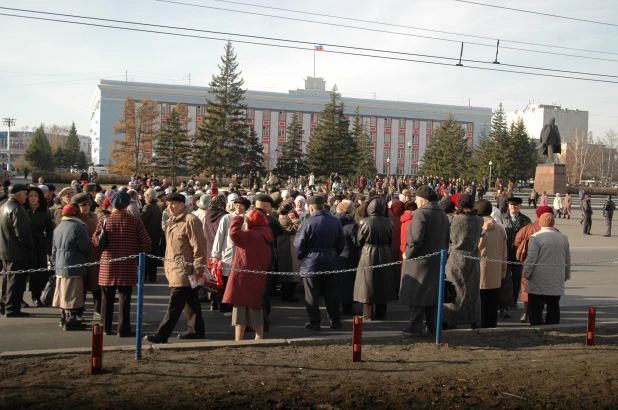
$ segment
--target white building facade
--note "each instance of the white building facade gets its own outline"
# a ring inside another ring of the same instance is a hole
[[[465,130],[469,145],[472,150],[482,127],[490,122],[492,114],[491,108],[431,104],[348,98],[343,95],[342,100],[346,107],[346,113],[352,121],[357,106],[373,141],[374,155],[378,172],[390,174],[417,174],[424,153],[436,129],[440,126],[440,122],[452,114]],[[190,120],[188,127],[190,135],[194,134],[206,111],[206,99],[212,99],[209,89],[204,87],[184,86],[100,80],[91,103],[91,156],[94,164],[110,164],[110,149],[113,145],[112,138],[122,138],[122,135],[114,135],[112,129],[122,114],[125,97],[129,96],[137,102],[146,96],[160,104],[161,120],[165,120],[175,105],[180,104],[186,105]],[[305,150],[312,131],[317,125],[319,114],[330,100],[330,94],[323,79],[308,77],[305,82],[305,89],[291,90],[288,94],[247,90],[245,94],[247,122],[257,133],[263,144],[265,157],[269,170],[275,167],[280,145],[286,140],[286,128],[294,116],[303,125],[303,150]]]

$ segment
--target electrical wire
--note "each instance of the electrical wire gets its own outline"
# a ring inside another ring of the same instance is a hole
[[[466,0],[454,0],[452,1],[471,4],[480,6],[489,7],[514,11],[520,12],[551,17],[570,20],[588,23],[603,25],[618,27],[618,24],[602,22],[572,17],[556,15],[555,14],[545,13],[528,10],[519,9],[496,5],[477,2],[470,1]]]
[[[510,43],[552,48],[593,53],[613,55],[618,55],[618,53],[603,51],[584,49],[569,47],[512,40],[475,35],[439,30],[404,25],[356,18],[339,16],[291,9],[254,4],[228,0],[213,0],[219,2],[261,8],[288,12],[302,14],[352,21],[366,23],[423,31],[467,37],[488,40],[506,42]]]
[[[171,0],[154,0],[158,2],[166,3],[224,11],[272,18],[317,24],[338,27],[356,29],[366,31],[397,35],[449,42],[457,43],[461,43],[461,40],[450,39],[406,33],[355,26],[319,21],[267,14],[216,7],[182,2]],[[552,52],[540,50],[534,50],[515,47],[503,46],[502,49],[506,49],[527,52],[552,55],[595,60],[604,61],[618,62],[616,59],[609,59],[598,57],[586,56],[570,54]],[[496,45],[474,42],[465,42],[466,44],[492,48],[496,48]]]
[[[102,28],[106,28],[145,33],[169,35],[179,37],[224,41],[230,41],[230,38],[219,38],[180,33],[175,33],[144,29],[128,27],[115,26],[91,23],[56,19],[41,17],[16,15],[5,13],[0,13],[0,16],[12,17],[44,21],[56,22],[70,24]],[[473,66],[461,66],[462,68],[479,70],[521,74],[553,78],[571,79],[584,81],[605,83],[618,84],[618,81],[614,81],[590,78],[538,73],[513,70],[505,70],[492,68]],[[402,61],[442,66],[453,67],[456,65],[447,63],[432,61],[407,59],[398,57],[367,54],[332,50],[323,50],[322,53],[326,53],[373,58],[397,61]],[[266,46],[271,47],[309,51],[314,51],[313,47],[309,48],[303,47],[269,43],[265,43],[243,40],[233,40],[237,43]]]
[[[225,32],[207,30],[164,25],[137,22],[124,20],[108,19],[95,17],[57,13],[23,9],[17,9],[4,7],[0,7],[0,9],[6,9],[23,12],[48,15],[83,19],[143,26],[204,33],[251,38],[263,40],[276,41],[300,44],[311,45],[320,44],[325,46],[356,50],[420,57],[454,61],[460,61],[458,58],[421,54],[361,47],[325,43],[320,41],[320,43],[296,40],[260,36]],[[500,65],[509,67],[562,73],[614,78],[618,78],[618,75],[604,74],[556,69],[504,63]],[[461,59],[462,62],[468,62],[480,64],[495,64],[494,62],[466,59]]]

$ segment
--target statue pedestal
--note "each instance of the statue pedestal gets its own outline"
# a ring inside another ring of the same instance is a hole
[[[563,164],[545,164],[537,166],[535,176],[534,187],[540,196],[544,190],[548,194],[557,194],[555,193],[565,194],[566,192],[567,179],[566,172],[566,166]]]

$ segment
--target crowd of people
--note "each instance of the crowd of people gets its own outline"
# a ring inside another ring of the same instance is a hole
[[[324,301],[331,329],[342,328],[341,316],[361,314],[367,320],[381,321],[388,317],[387,304],[396,300],[409,308],[409,323],[402,331],[415,335],[436,331],[440,262],[439,251],[450,250],[445,274],[455,293],[445,306],[443,329],[460,326],[495,327],[499,313],[506,319],[519,298],[525,303],[521,321],[534,324],[559,322],[559,299],[564,293],[564,281],[570,279],[568,239],[554,228],[555,218],[563,215],[541,202],[535,223],[520,212],[522,200],[512,194],[513,184],[496,180],[495,205],[485,198],[487,181],[476,183],[454,178],[422,177],[360,177],[353,186],[334,172],[327,183],[318,185],[314,176],[284,180],[252,174],[245,180],[234,177],[225,189],[219,187],[216,176],[201,184],[195,175],[175,188],[164,177],[135,175],[126,186],[103,189],[97,182],[76,181],[56,194],[56,187],[41,180],[30,186],[5,182],[0,203],[0,255],[4,268],[1,310],[6,317],[27,317],[23,296],[28,284],[34,305],[42,307],[41,292],[55,271],[54,307],[60,308],[60,326],[65,330],[83,329],[86,294],[90,292],[94,301],[93,318],[101,323],[107,336],[112,334],[114,304],[118,302],[118,325],[115,333],[120,337],[134,336],[130,318],[132,288],[138,283],[136,254],[143,252],[160,258],[147,258],[144,280],[155,283],[161,263],[171,290],[167,310],[157,331],[144,337],[152,343],[167,343],[183,311],[188,323],[187,331],[178,335],[179,339],[200,339],[206,336],[201,304],[230,318],[238,341],[251,331],[260,340],[269,329],[270,299],[276,297],[287,303],[299,303],[294,291],[302,281],[309,330],[321,331],[320,296]],[[207,272],[207,263],[222,269],[223,290],[215,292],[197,285]],[[10,272],[38,268],[50,269],[26,274]],[[556,264],[551,270],[534,264]],[[323,274],[335,270],[349,270],[343,273]],[[83,266],[85,262],[97,262],[101,265]],[[507,262],[527,262],[524,266]],[[541,316],[547,304],[547,316]]]

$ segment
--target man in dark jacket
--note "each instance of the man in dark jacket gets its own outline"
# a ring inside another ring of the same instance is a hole
[[[589,194],[585,194],[584,199],[582,202],[583,230],[584,235],[591,235],[590,231],[591,229],[592,216],[593,212],[592,210],[590,198],[591,198]]]
[[[530,218],[520,212],[522,205],[522,199],[518,197],[512,197],[508,199],[508,213],[502,215],[501,220],[505,228],[507,235],[507,259],[511,262],[517,262],[516,255],[517,247],[514,246],[515,237],[522,228],[532,222]],[[508,265],[507,270],[507,281],[508,279],[508,270],[510,270],[513,287],[513,303],[516,307],[521,285],[522,265]],[[507,310],[508,306],[501,306],[501,310],[502,316],[507,318],[511,317]]]
[[[15,184],[9,188],[8,200],[0,208],[0,259],[3,263],[6,272],[3,276],[2,299],[0,303],[0,313],[10,317],[25,317],[30,315],[21,311],[21,305],[27,282],[27,274],[13,274],[12,271],[25,270],[29,268],[31,251],[35,247],[31,231],[29,218],[23,206],[27,199],[27,185]]]
[[[611,235],[611,226],[613,215],[615,208],[615,204],[612,200],[612,196],[608,196],[605,204],[603,208],[603,214],[605,218],[606,224],[606,233],[603,237],[610,237]]]
[[[325,201],[323,196],[311,196],[308,200],[310,217],[301,222],[294,241],[295,252],[301,263],[301,276],[303,280],[305,291],[306,308],[309,316],[310,322],[305,325],[307,329],[315,331],[320,330],[321,315],[319,307],[319,297],[322,292],[324,296],[326,307],[332,330],[341,328],[339,296],[337,281],[337,275],[331,274],[326,275],[322,274],[318,275],[312,273],[331,270],[335,268],[336,257],[341,254],[345,246],[345,239],[341,222],[335,217],[331,215],[324,209]]]

